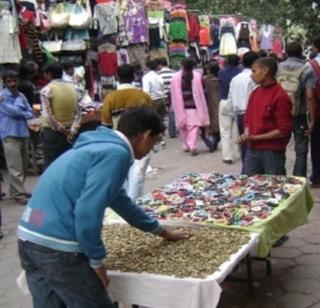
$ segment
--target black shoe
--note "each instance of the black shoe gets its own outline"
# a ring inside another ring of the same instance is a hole
[[[3,237],[3,234],[1,230],[0,233],[0,241]]]
[[[231,160],[223,160],[223,163],[231,165],[232,163],[233,165],[233,161]]]

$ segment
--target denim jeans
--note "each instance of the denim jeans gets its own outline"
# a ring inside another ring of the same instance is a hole
[[[237,117],[237,124],[239,136],[240,135],[244,134],[244,114],[238,114]],[[242,168],[241,173],[243,172],[244,165],[247,148],[247,144],[246,143],[242,143],[241,145],[240,143],[240,152],[242,164]]]
[[[308,142],[308,136],[305,136],[305,132],[308,128],[307,119],[305,115],[303,116],[298,116],[293,118],[293,131],[295,146],[295,160],[293,172],[293,175],[298,176],[306,177],[307,175],[307,164]]]
[[[249,147],[247,149],[244,166],[243,170],[243,174],[251,176],[258,174],[281,175],[286,175],[285,166],[285,151],[258,150],[254,150]]]
[[[311,153],[312,169],[312,173],[310,177],[310,181],[314,184],[320,184],[320,119],[317,119],[314,129],[311,135]]]
[[[62,154],[71,148],[71,144],[67,141],[66,137],[61,133],[54,130],[50,128],[44,128],[43,133],[43,149],[44,163],[44,167],[46,168],[57,158]]]
[[[170,138],[174,138],[176,137],[176,133],[175,118],[174,113],[173,111],[169,111],[168,114],[168,133]]]
[[[19,248],[19,252],[22,268],[26,271],[26,275],[29,288],[33,298],[33,308],[39,308],[115,308],[115,306],[111,301],[101,281],[89,265],[88,260],[84,254],[63,252],[54,250],[25,241],[19,240],[18,244]]]

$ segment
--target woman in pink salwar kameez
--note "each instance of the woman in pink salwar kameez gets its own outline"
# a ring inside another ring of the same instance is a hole
[[[200,127],[205,127],[209,125],[209,119],[207,103],[205,97],[202,81],[202,75],[198,72],[194,70],[194,61],[188,58],[182,61],[182,69],[173,76],[171,83],[171,95],[172,105],[174,112],[176,125],[179,130],[180,137],[183,143],[183,151],[190,152],[192,156],[199,154],[197,150]]]

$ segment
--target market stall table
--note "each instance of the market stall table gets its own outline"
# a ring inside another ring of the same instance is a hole
[[[150,246],[156,251],[155,264],[163,264],[163,267],[170,266],[171,259],[165,261],[163,256],[156,257],[158,252],[166,249],[162,247],[158,247],[159,243],[163,239],[151,239],[151,241],[159,241],[155,243],[150,242],[146,239],[146,244],[138,244],[139,248],[137,248],[137,240],[131,237],[128,241],[129,234],[119,229],[118,224],[111,224],[106,227],[110,229],[115,228],[113,232],[109,233],[103,232],[104,239],[108,242],[108,238],[111,243],[107,244],[109,252],[109,263],[107,263],[108,273],[110,280],[108,291],[114,301],[130,304],[141,305],[156,308],[211,308],[216,307],[219,301],[221,290],[220,284],[233,270],[241,260],[248,256],[258,241],[258,234],[241,233],[246,237],[243,243],[239,243],[239,247],[234,247],[235,252],[230,255],[218,268],[214,269],[205,277],[199,278],[189,277],[190,272],[194,269],[186,268],[185,274],[183,265],[176,267],[180,267],[179,275],[187,276],[183,278],[167,274],[158,274],[142,271],[143,272],[125,271],[117,271],[109,269],[113,264],[121,268],[121,258],[123,261],[126,269],[129,262],[133,260],[135,255],[143,262],[146,254],[150,263],[150,253],[144,251]],[[208,247],[211,252],[215,249],[223,252],[224,242],[233,237],[238,237],[241,241],[240,234],[234,230],[230,230],[211,228],[205,228],[209,230],[209,234],[216,235],[217,238],[213,237],[211,242],[221,241],[220,247]],[[206,251],[199,251],[195,251],[198,256],[197,265],[206,264]],[[173,249],[174,254],[172,258],[178,257],[180,248],[179,244],[184,245],[182,242],[170,244]],[[195,243],[186,239],[185,248],[189,250],[189,244],[194,247]],[[219,239],[219,233],[227,232],[228,233],[224,240],[220,233],[220,240]],[[152,235],[147,235],[143,234],[144,237],[154,238]],[[124,228],[132,228],[122,224]],[[120,250],[119,256],[115,253]],[[192,229],[197,229],[195,224]],[[198,228],[202,233],[203,228]]]
[[[298,226],[307,222],[307,217],[313,205],[313,200],[304,178],[279,176],[252,176],[254,177],[214,174],[203,174],[193,173],[183,177],[176,181],[140,198],[137,202],[149,215],[169,224],[177,222],[187,225],[191,224],[212,225],[258,233],[260,239],[256,253],[258,257],[267,257],[273,244],[281,237]]]

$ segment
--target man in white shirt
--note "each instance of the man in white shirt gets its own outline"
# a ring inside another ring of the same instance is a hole
[[[250,51],[245,53],[243,57],[242,62],[244,68],[242,72],[237,75],[231,80],[229,94],[229,100],[231,101],[233,109],[236,115],[237,119],[237,123],[239,135],[242,135],[244,132],[244,127],[243,123],[244,119],[244,115],[246,111],[249,98],[251,93],[256,86],[251,77],[251,67],[254,61],[258,59],[258,55],[254,52]],[[246,150],[246,144],[241,144],[241,154],[242,166],[244,161]]]
[[[157,63],[153,60],[149,60],[146,64],[147,68],[147,73],[143,76],[142,81],[142,83],[143,91],[149,94],[152,100],[154,107],[163,122],[163,120],[166,112],[165,95],[164,87],[164,83],[162,79],[157,73],[156,71],[157,67]]]

